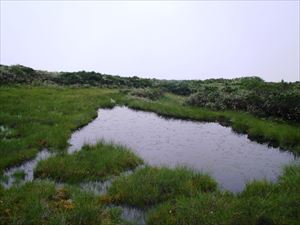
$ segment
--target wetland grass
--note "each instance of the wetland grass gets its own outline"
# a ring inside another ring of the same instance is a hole
[[[272,183],[265,181],[255,181],[248,184],[243,192],[235,195],[225,192],[201,193],[193,197],[182,197],[162,203],[155,208],[149,211],[147,218],[148,225],[153,225],[198,224],[211,225],[215,224],[234,225],[295,225],[299,224],[300,218],[300,165],[292,165],[285,168],[283,174],[277,183]]]
[[[132,152],[124,147],[100,142],[94,146],[85,145],[81,151],[76,152],[73,154],[68,154],[58,155],[39,162],[34,174],[35,177],[44,178],[50,178],[58,181],[72,183],[77,183],[85,181],[91,181],[104,180],[128,170],[132,170],[144,162]]]
[[[200,192],[211,192],[217,190],[217,183],[207,175],[200,174],[186,168],[180,167],[173,169],[162,167],[144,167],[146,168],[139,169],[132,174],[127,176],[123,176],[114,181],[108,191],[108,195],[103,197],[102,200],[120,204],[127,204],[132,206],[145,207],[153,205],[167,200],[176,198],[178,196],[193,196]]]
[[[67,146],[67,141],[72,131],[86,124],[94,118],[97,114],[98,107],[111,107],[115,106],[111,99],[118,100],[119,94],[114,90],[91,88],[75,88],[53,87],[38,87],[24,86],[18,87],[0,86],[0,101],[1,105],[0,118],[0,124],[1,128],[0,133],[0,171],[3,171],[5,168],[19,164],[34,157],[38,151],[44,148],[48,148],[52,151],[64,151]]]
[[[13,177],[17,180],[23,180],[25,178],[26,174],[23,170],[18,170],[13,173]]]
[[[0,225],[10,225],[41,225],[60,225],[64,224],[81,225],[89,225],[93,224],[106,225],[119,225],[124,224],[120,218],[121,211],[117,209],[109,209],[100,203],[95,196],[90,193],[80,191],[79,189],[72,187],[57,188],[53,182],[43,181],[37,181],[33,182],[29,182],[22,186],[14,186],[7,190],[0,190]]]

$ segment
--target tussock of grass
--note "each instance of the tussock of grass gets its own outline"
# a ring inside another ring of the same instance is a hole
[[[186,197],[182,197],[161,204],[149,212],[147,216],[148,225],[157,225],[194,224],[211,225],[215,224],[232,225],[273,225],[278,224],[283,225],[287,224],[292,225],[298,225],[300,220],[300,165],[293,165],[285,168],[284,173],[280,178],[278,183],[272,183],[265,181],[257,181],[249,183],[243,192],[236,196],[224,193],[201,193],[192,198]]]
[[[185,168],[178,168],[172,169],[166,168],[147,167],[140,169],[128,176],[123,176],[113,182],[108,191],[108,196],[105,196],[101,199],[105,201],[110,201],[114,203],[121,203],[140,207],[144,207],[168,200],[180,196],[192,196],[200,192],[206,192],[215,191],[217,186],[216,182],[207,175],[199,174]]]
[[[112,225],[123,224],[120,218],[120,211],[113,209],[105,209],[93,195],[89,193],[82,192],[74,188],[69,188],[69,187],[57,189],[54,183],[44,181],[40,182],[28,183],[23,186],[16,187],[6,190],[0,190],[0,224],[23,225],[31,224],[32,225],[62,225],[60,224],[85,225],[95,224],[104,225]]]
[[[67,154],[59,155],[51,157],[44,161],[40,161],[34,173],[34,177],[47,178],[51,178],[60,181],[75,183],[86,181],[106,179],[113,175],[118,175],[122,172],[128,170],[132,170],[143,162],[142,160],[129,150],[121,146],[116,146],[111,144],[99,143],[94,146],[83,146],[82,150],[71,155]]]

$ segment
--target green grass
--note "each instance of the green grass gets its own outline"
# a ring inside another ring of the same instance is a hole
[[[148,213],[147,220],[149,225],[159,225],[192,224],[212,225],[216,224],[229,225],[298,225],[300,220],[300,165],[293,165],[285,168],[284,173],[280,178],[278,182],[274,184],[266,181],[257,181],[249,183],[243,192],[235,196],[231,194],[222,192],[206,193],[201,193],[193,197],[180,197],[176,199],[162,203]]]
[[[207,175],[199,174],[188,169],[184,168],[179,168],[171,169],[162,167],[160,168],[147,167],[140,169],[128,176],[123,176],[113,182],[108,191],[108,195],[103,197],[101,200],[115,203],[119,203],[131,205],[133,206],[144,207],[159,203],[179,196],[192,196],[200,192],[208,192],[215,191],[217,186],[216,182]]]
[[[166,202],[161,204],[147,214],[147,224],[152,225],[175,225],[179,224],[192,225],[196,224],[207,225],[221,225],[230,224],[229,221],[234,216],[234,211],[233,204],[235,200],[232,195],[225,193],[226,194],[214,193],[203,193],[190,197],[180,197]]]
[[[114,175],[118,175],[122,172],[133,169],[144,162],[129,150],[121,146],[116,146],[111,144],[99,143],[94,146],[83,146],[82,150],[71,155],[69,154],[58,155],[39,162],[37,167],[34,172],[34,177],[45,178],[51,178],[60,181],[72,183],[78,183],[84,181],[104,180]]]
[[[1,107],[0,114],[0,171],[7,167],[19,164],[34,157],[38,151],[46,147],[53,151],[62,151],[66,149],[68,139],[74,130],[86,124],[97,116],[97,109],[100,107],[111,107],[115,104],[111,100],[111,98],[117,101],[120,95],[116,90],[101,89],[95,88],[79,88],[47,87],[31,87],[27,86],[15,87],[10,87],[0,86],[0,103]]]
[[[295,225],[299,224],[300,218],[300,165],[292,165],[284,168],[284,173],[280,178],[278,182],[274,184],[264,181],[258,181],[250,183],[245,189],[237,198],[237,203],[235,206],[237,212],[235,217],[232,219],[235,224],[243,224],[247,225],[256,224],[286,224]]]
[[[276,146],[296,152],[300,154],[300,124],[293,124],[281,121],[276,121],[269,119],[258,118],[246,112],[228,111],[214,111],[203,108],[184,105],[184,97],[176,96],[168,93],[165,97],[157,101],[146,101],[136,98],[127,98],[123,100],[128,107],[140,110],[151,111],[163,116],[201,121],[216,122],[229,125],[237,132],[246,133],[250,138],[260,142],[266,142]]]
[[[21,225],[60,225],[64,224],[81,225],[90,225],[94,224],[105,225],[111,225],[124,224],[120,218],[120,210],[105,208],[92,194],[80,191],[74,187],[56,188],[54,183],[44,181],[42,182],[38,182],[28,183],[20,187],[15,186],[7,190],[0,190],[0,224]]]
[[[1,174],[0,175],[0,187],[2,187],[2,182],[5,183],[9,180],[9,177],[7,175]]]
[[[18,170],[13,173],[13,177],[17,180],[23,180],[24,179],[26,175],[24,171],[22,170]]]

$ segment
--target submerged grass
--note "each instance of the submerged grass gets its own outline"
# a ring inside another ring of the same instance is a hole
[[[39,162],[34,174],[35,177],[44,178],[51,178],[60,181],[72,183],[78,183],[84,181],[104,180],[114,175],[118,175],[122,172],[133,169],[142,163],[142,160],[129,150],[123,147],[110,144],[100,143],[94,146],[84,146],[81,151],[71,154],[58,155]]]
[[[207,175],[200,174],[185,168],[178,168],[172,169],[161,167],[162,168],[154,167],[146,167],[136,171],[132,174],[128,176],[123,176],[113,182],[111,187],[109,188],[107,196],[102,197],[102,201],[106,201],[116,203],[121,203],[140,207],[144,207],[159,203],[179,196],[192,196],[200,192],[208,192],[215,191],[217,186],[216,182]]]
[[[28,86],[14,87],[10,87],[0,86],[0,103],[1,107],[0,116],[0,171],[8,167],[21,163],[34,157],[38,151],[44,148],[48,148],[51,150],[61,151],[65,149],[67,145],[67,140],[71,134],[71,132],[87,123],[98,114],[96,108],[103,107],[113,107],[114,103],[113,99],[118,102],[120,94],[115,90],[92,88],[74,88],[52,87],[32,87]]]
[[[184,105],[184,97],[180,97],[172,94],[166,94],[163,98],[157,101],[144,101],[140,99],[130,97],[123,100],[128,107],[135,109],[147,111],[151,111],[163,116],[185,119],[213,122],[218,122],[225,125],[230,125],[237,132],[248,134],[248,137],[259,142],[267,142],[274,146],[279,146],[284,149],[288,149],[300,154],[300,124],[293,124],[281,121],[277,121],[269,119],[259,118],[245,112],[229,111],[214,111],[203,108]]]
[[[148,225],[154,225],[196,224],[211,225],[215,224],[234,225],[295,225],[299,224],[300,218],[300,165],[293,165],[285,168],[284,173],[276,184],[265,181],[257,181],[249,183],[246,187],[245,190],[236,196],[228,193],[222,193],[218,192],[210,193],[201,193],[192,198],[186,197],[181,197],[174,200],[162,203],[154,209],[149,212],[147,216]]]
[[[98,201],[96,197],[89,193],[83,192],[73,187],[56,188],[54,183],[45,181],[40,182],[35,182],[27,183],[22,186],[16,186],[6,190],[0,190],[0,224],[23,225],[31,224],[32,225],[56,225],[68,224],[77,225],[75,224],[86,225],[96,224],[103,225],[111,225],[124,224],[120,218],[120,210],[114,209],[107,209]]]
[[[23,180],[24,179],[26,175],[24,171],[25,170],[18,170],[13,173],[13,177],[17,180]]]

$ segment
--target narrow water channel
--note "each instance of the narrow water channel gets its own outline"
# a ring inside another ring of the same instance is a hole
[[[34,170],[36,167],[39,161],[44,160],[48,158],[52,155],[47,149],[44,149],[38,153],[34,159],[27,161],[22,164],[21,165],[12,167],[8,169],[4,172],[4,177],[8,178],[7,179],[6,181],[2,182],[2,184],[5,188],[9,188],[10,187],[16,182],[15,173],[20,172],[24,173],[24,179],[23,179],[19,181],[20,183],[21,184],[25,182],[32,181],[34,177]]]

